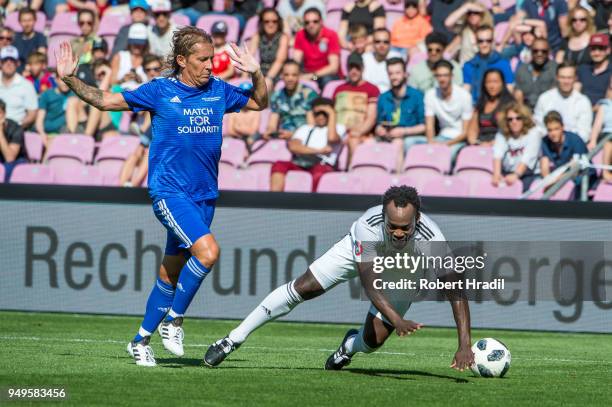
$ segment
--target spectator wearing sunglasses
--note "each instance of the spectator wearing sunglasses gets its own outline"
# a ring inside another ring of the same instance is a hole
[[[579,6],[569,11],[569,21],[570,21],[568,38],[564,40],[561,47],[557,53],[555,58],[558,63],[567,61],[577,65],[590,62],[589,43],[591,35],[595,33],[595,28],[592,17],[587,10]]]
[[[482,4],[475,0],[471,0],[466,2],[460,7],[449,15],[444,22],[446,28],[451,29],[458,34],[449,44],[446,50],[445,55],[449,58],[453,58],[458,52],[458,59],[460,64],[464,64],[471,59],[478,53],[479,49],[477,42],[477,29],[482,26],[493,26],[493,19],[490,13]]]
[[[374,31],[373,36],[373,51],[365,52],[362,56],[364,66],[363,79],[371,83],[378,87],[380,93],[384,93],[390,89],[390,81],[388,76],[386,60],[401,57],[400,53],[391,49],[390,42],[390,32],[385,28],[379,28]]]
[[[269,85],[276,81],[279,76],[284,63],[288,56],[290,37],[283,32],[283,21],[275,8],[264,8],[259,15],[258,26],[258,31],[251,39],[248,44],[251,54],[255,55],[259,54],[261,69]]]
[[[409,85],[425,93],[436,85],[436,81],[434,72],[436,63],[442,60],[444,51],[447,45],[446,36],[438,32],[432,32],[426,37],[425,42],[427,50],[427,59],[413,66],[410,73],[409,80]],[[456,85],[463,86],[463,76],[461,66],[455,61],[451,59],[452,69],[452,82]]]
[[[485,72],[493,68],[499,69],[503,74],[504,80],[511,92],[514,81],[514,76],[509,61],[503,58],[493,49],[494,31],[492,27],[484,25],[478,28],[476,35],[478,47],[478,52],[476,56],[465,64],[463,68],[464,86],[466,90],[471,91],[474,103],[479,100],[481,85]]]
[[[172,37],[174,33],[179,28],[174,25],[170,19],[171,13],[171,4],[169,0],[158,0],[152,3],[151,9],[155,22],[153,26],[148,27],[148,32],[149,52],[162,57],[167,55],[170,53],[172,45]]]
[[[525,104],[532,109],[534,108],[540,95],[555,86],[555,75],[557,64],[549,58],[550,52],[549,44],[546,39],[539,38],[535,40],[531,48],[532,59],[530,64],[520,64],[517,70],[515,79],[516,83],[514,94],[517,101]]]
[[[0,30],[0,49],[6,46],[13,45],[15,34],[13,30],[9,27],[1,27]]]
[[[596,105],[600,100],[606,97],[607,88],[612,72],[612,68],[609,63],[610,53],[609,36],[603,33],[599,33],[591,36],[589,47],[590,58],[592,62],[588,64],[583,64],[579,66],[577,71],[578,79],[581,85],[582,91],[589,99],[592,105]]]
[[[81,32],[80,36],[76,37],[71,40],[71,45],[75,55],[80,55],[79,63],[88,63],[92,61],[92,46],[94,41],[98,38],[95,31],[96,18],[94,12],[88,9],[80,9],[77,14],[77,21]]]

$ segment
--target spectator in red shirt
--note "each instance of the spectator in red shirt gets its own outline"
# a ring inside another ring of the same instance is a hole
[[[211,31],[214,48],[213,67],[212,72],[214,76],[224,80],[228,80],[234,77],[235,71],[230,59],[229,52],[229,45],[226,40],[228,29],[227,24],[223,21],[217,21],[212,26]]]
[[[355,148],[361,143],[371,136],[377,117],[377,102],[380,92],[376,86],[371,83],[364,80],[363,75],[364,64],[362,56],[354,51],[348,58],[347,63],[347,82],[339,86],[334,93],[334,100],[338,123],[344,125],[347,129],[348,136],[347,141],[349,149],[349,161]]]
[[[56,87],[56,83],[51,73],[47,69],[47,57],[45,54],[38,52],[33,52],[27,59],[27,65],[24,72],[25,78],[32,82],[36,91],[39,95],[48,90]]]
[[[321,12],[316,8],[310,8],[304,12],[304,29],[298,31],[295,38],[293,58],[299,63],[303,63],[304,73],[302,79],[317,81],[321,90],[329,82],[339,78],[340,54],[340,46],[337,34],[336,32],[323,26],[322,21]]]

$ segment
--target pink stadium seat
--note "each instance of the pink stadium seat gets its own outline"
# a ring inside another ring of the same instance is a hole
[[[275,140],[263,141],[254,144],[253,147],[252,154],[248,157],[247,162],[250,165],[261,163],[268,163],[272,164],[277,161],[281,160],[286,161],[290,160],[292,155],[286,146],[286,142],[284,140],[276,139]]]
[[[49,38],[62,34],[67,35],[76,36],[80,35],[80,29],[78,25],[76,12],[64,12],[56,14],[51,24],[49,34]]]
[[[80,167],[75,167],[56,169],[55,171],[54,184],[77,185],[84,185],[99,186],[103,185],[103,176],[99,168],[91,166],[78,166]]]
[[[348,146],[344,145],[340,151],[340,154],[337,161],[337,166],[338,170],[343,171],[349,170],[348,169]]]
[[[248,19],[245,25],[241,39],[243,43],[245,43],[251,39],[257,32],[258,31],[259,17],[256,15]]]
[[[516,5],[516,0],[500,0],[500,7],[504,9],[507,9]]]
[[[360,167],[378,167],[390,173],[395,167],[396,148],[392,143],[376,142],[374,143],[363,143],[357,146],[353,154],[350,166],[351,170],[354,170]]]
[[[333,80],[327,83],[323,90],[322,95],[322,97],[327,97],[325,98],[333,99],[334,91],[335,93],[335,89],[347,81],[340,79],[338,80]]]
[[[598,186],[595,192],[595,194],[593,198],[594,201],[603,202],[612,202],[612,183],[607,183],[602,181]]]
[[[386,14],[386,25],[387,29],[391,31],[394,24],[396,20],[400,19],[404,15],[403,11],[399,12],[391,11],[387,11]]]
[[[24,131],[24,137],[25,147],[29,161],[40,162],[42,158],[44,146],[43,141],[39,134],[35,132]]]
[[[390,11],[402,13],[404,12],[404,1],[400,1],[395,4],[390,3],[388,0],[380,0],[379,2],[387,12]]]
[[[40,164],[22,164],[17,166],[16,166],[11,175],[10,183],[33,184],[49,184],[53,183],[54,177],[54,170],[48,166]]]
[[[328,0],[324,3],[326,3],[326,9],[327,15],[330,11],[335,10],[342,10],[346,3],[346,1],[344,0]]]
[[[420,192],[424,195],[444,197],[469,197],[469,185],[461,179],[453,176],[444,176],[440,175],[436,180],[435,178],[430,181],[423,184]]]
[[[331,10],[333,11],[328,11],[325,17],[324,21],[324,25],[328,28],[332,29],[333,30],[337,30],[340,24],[342,12],[341,10]]]
[[[492,179],[492,175],[487,172],[482,171],[478,170],[466,170],[458,173],[454,175],[455,178],[460,179],[468,185],[469,193],[470,196],[473,195],[481,182],[490,182]]]
[[[287,173],[285,180],[285,185],[284,192],[299,192],[310,193],[312,190],[312,177],[310,173],[305,171],[294,171],[292,170]]]
[[[14,11],[7,15],[5,20],[4,25],[12,29],[16,32],[21,32],[22,30],[21,26],[18,19],[18,11]],[[36,11],[36,22],[34,28],[35,32],[44,32],[46,25],[47,19],[45,13],[41,11]]]
[[[4,165],[0,165],[0,183],[4,183],[4,181],[6,174]]]
[[[215,22],[220,21],[225,21],[228,26],[227,42],[238,42],[239,36],[240,26],[238,18],[234,16],[225,14],[205,14],[198,19],[196,26],[204,30],[208,33],[210,33],[212,27]]]
[[[407,68],[408,72],[416,65],[423,61],[427,60],[427,56],[428,57],[426,52],[418,52],[410,56],[410,57],[407,64]]]
[[[190,25],[190,19],[186,15],[178,13],[173,13],[171,16],[171,21],[177,26],[186,26]]]
[[[382,172],[379,168],[367,167],[362,167],[360,171],[356,173],[348,173],[351,175],[356,175],[360,183],[360,188],[363,193],[366,194],[382,195],[393,183],[394,178],[395,182],[399,182],[399,178],[388,173]]]
[[[347,69],[347,64],[348,58],[352,52],[348,50],[343,48],[342,48],[340,52],[340,71],[346,76],[348,72]]]
[[[252,176],[257,180],[257,190],[262,191],[270,191],[270,182],[271,170],[272,164],[268,163],[257,163],[259,164],[254,164],[247,168],[245,171]]]
[[[516,182],[511,185],[507,185],[503,184],[496,188],[491,182],[491,176],[487,179],[483,179],[479,181],[474,192],[470,195],[473,197],[480,198],[507,199],[519,199],[522,193],[522,182]]]
[[[478,146],[468,146],[461,149],[457,157],[455,168],[455,174],[465,170],[477,170],[489,172],[491,175],[493,172],[493,151],[492,147]]]
[[[104,160],[125,160],[133,153],[140,143],[140,138],[133,136],[117,136],[113,137],[106,137],[101,143],[95,159],[96,164]]]
[[[404,171],[416,168],[425,168],[432,169],[441,173],[447,173],[450,171],[451,157],[451,150],[446,144],[418,144],[412,146],[407,153],[404,160]]]
[[[316,93],[320,93],[320,89],[317,82],[316,81],[308,80],[304,80],[300,79],[300,83],[309,87],[315,91]],[[279,80],[274,87],[274,91],[280,90],[281,89],[285,86],[284,81],[280,80]]]
[[[271,113],[271,108],[267,108],[262,111],[261,110],[259,130],[258,128],[258,130],[260,134],[264,134],[267,129],[267,128]]]
[[[500,44],[504,36],[508,30],[509,28],[509,23],[507,22],[500,22],[495,25],[494,32],[495,44]]]
[[[67,159],[75,161],[82,164],[87,164],[92,162],[95,142],[93,138],[85,135],[77,134],[63,134],[54,137],[50,144],[47,154],[47,161],[50,163],[57,159]]]
[[[566,183],[552,196],[551,196],[550,200],[563,201],[571,200],[574,196],[575,184],[571,181]],[[541,188],[536,191],[527,197],[530,200],[537,200],[541,199],[545,192],[543,188]],[[539,182],[533,182],[532,189],[537,188]]]
[[[255,191],[259,190],[257,176],[251,171],[242,169],[238,169],[226,166],[220,167],[219,176],[219,188],[223,190]]]
[[[226,163],[238,168],[240,166],[244,163],[245,158],[248,154],[246,145],[244,141],[236,138],[228,137],[224,137],[223,142],[221,148],[221,155],[220,162]]]
[[[605,164],[603,162],[603,149],[601,149],[591,160],[591,162],[594,164],[601,165]],[[598,177],[601,176],[602,170],[600,169],[596,169],[597,175]]]
[[[426,172],[423,174],[416,174],[412,172],[415,170],[410,170],[403,174],[398,175],[397,178],[392,178],[392,185],[398,185],[396,186],[404,185],[408,186],[413,187],[419,192],[423,189],[423,185],[428,182],[430,179],[439,177],[441,175],[437,172]],[[416,169],[417,172],[420,169]]]
[[[99,26],[97,33],[100,37],[105,37],[109,36],[116,37],[119,30],[123,26],[131,23],[131,16],[128,14],[117,14],[105,13],[102,17],[100,21]]]
[[[359,177],[355,174],[340,172],[331,172],[323,175],[319,182],[317,192],[322,193],[351,194],[357,194],[362,193]]]
[[[56,54],[59,54],[60,44],[65,41],[69,40],[71,37],[64,35],[59,35],[55,37],[49,38],[48,43],[47,55],[48,57],[48,67],[52,69],[56,68],[57,64],[56,59]]]

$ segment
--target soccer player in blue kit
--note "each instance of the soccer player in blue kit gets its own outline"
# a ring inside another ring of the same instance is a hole
[[[165,349],[179,357],[183,355],[183,317],[202,282],[218,259],[219,248],[210,230],[218,194],[217,179],[222,140],[222,120],[225,112],[236,112],[242,109],[261,111],[268,106],[268,95],[264,77],[256,60],[247,50],[243,52],[234,43],[232,59],[236,68],[251,75],[253,87],[250,92],[231,85],[211,75],[213,52],[212,39],[206,32],[188,25],[174,33],[172,51],[167,60],[173,72],[168,76],[157,78],[131,91],[111,93],[87,85],[76,77],[78,56],[74,56],[69,42],[61,44],[57,62],[57,74],[81,99],[98,109],[116,111],[131,110],[136,112],[146,110],[151,113],[153,138],[150,148],[148,185],[155,215],[167,230],[167,245],[158,278],[149,296],[142,325],[127,349],[139,366],[156,366],[154,355],[149,343],[152,332],[159,329]]]

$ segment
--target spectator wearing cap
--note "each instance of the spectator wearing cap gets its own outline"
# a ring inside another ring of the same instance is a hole
[[[121,51],[112,58],[111,66],[112,68],[112,82],[121,85],[122,89],[126,89],[130,90],[136,88],[140,84],[146,81],[146,76],[142,68],[143,58],[148,50],[148,38],[147,27],[141,23],[131,24],[128,36],[128,50]]]
[[[563,42],[563,38],[566,38],[568,34],[568,5],[566,0],[524,0],[516,14],[510,22],[522,22],[528,20],[541,20],[546,23],[549,43],[552,49],[556,53],[561,47]]]
[[[79,64],[76,76],[90,86],[96,86],[96,81],[92,69],[92,63],[93,62],[99,59],[106,59],[108,52],[108,45],[106,41],[102,38],[98,38],[93,41],[92,45],[92,62],[83,64]]]
[[[425,42],[427,51],[427,59],[413,66],[410,73],[408,82],[410,86],[419,90],[424,93],[433,88],[436,84],[436,80],[434,76],[434,67],[437,62],[443,59],[444,51],[447,45],[446,38],[444,34],[436,32],[432,32],[425,38]],[[463,85],[463,76],[461,66],[455,61],[451,59],[452,69],[452,82],[457,85]]]
[[[280,0],[277,5],[277,9],[286,26],[292,34],[296,34],[300,30],[304,28],[304,24],[303,20],[305,11],[313,7],[318,9],[324,20],[326,10],[323,0]]]
[[[131,21],[130,24],[125,25],[120,28],[114,42],[111,54],[112,57],[120,51],[128,49],[127,48],[129,29],[132,24],[140,23],[148,25],[149,21],[149,15],[148,15],[150,7],[146,0],[130,0],[129,4]]]
[[[494,33],[492,26],[483,25],[477,29],[476,36],[479,51],[476,56],[465,64],[463,68],[464,86],[467,90],[471,92],[474,103],[479,99],[482,80],[486,71],[493,68],[499,69],[502,72],[505,82],[511,92],[514,81],[514,76],[509,61],[501,57],[499,53],[493,49]]]
[[[432,32],[432,27],[428,20],[419,13],[418,6],[419,0],[406,0],[404,3],[404,14],[401,18],[396,20],[393,25],[391,31],[391,45],[403,51],[405,55],[411,55],[424,40],[427,35]]]
[[[177,31],[178,27],[174,25],[170,19],[171,13],[171,4],[169,0],[155,0],[150,7],[156,23],[148,28],[149,51],[153,54],[164,57],[170,53],[172,48],[172,37],[175,31]]]
[[[530,63],[526,64],[520,64],[516,72],[514,95],[516,100],[527,105],[530,109],[534,108],[540,95],[549,90],[555,86],[555,73],[557,65],[556,62],[550,59],[550,48],[546,39],[542,38],[538,38],[533,43],[531,49],[532,59]]]
[[[589,99],[576,88],[576,66],[570,63],[563,63],[557,66],[556,73],[556,87],[541,94],[536,104],[534,111],[534,117],[540,128],[544,129],[544,116],[551,111],[556,111],[563,117],[564,128],[568,131],[578,134],[585,143],[589,140],[593,115],[592,106]]]
[[[342,140],[346,131],[345,127],[336,121],[336,113],[333,107],[333,102],[329,99],[320,97],[312,101],[312,109],[314,117],[314,124],[305,124],[299,127],[292,136],[287,145],[293,156],[291,161],[278,161],[271,167],[271,191],[284,191],[286,172],[293,171],[307,171],[313,176],[312,191],[315,192],[321,177],[326,173],[333,171],[335,166]]]
[[[598,101],[605,98],[612,71],[612,67],[609,62],[610,54],[609,36],[603,33],[592,34],[589,44],[589,51],[592,63],[579,65],[577,72],[578,80],[581,85],[581,90],[589,99],[592,105],[596,105]]]
[[[27,162],[24,140],[24,130],[19,124],[7,117],[6,112],[7,107],[4,101],[0,98],[0,162],[5,168],[5,179],[1,181],[8,182],[13,170],[17,165]]]
[[[377,102],[377,109],[375,134],[378,140],[392,142],[397,148],[396,167],[397,173],[401,172],[404,154],[412,145],[426,143],[426,138],[422,135],[425,133],[423,93],[407,85],[406,65],[402,58],[392,58],[387,61],[387,70],[391,86],[390,90],[380,95]]]
[[[295,37],[293,58],[299,63],[303,64],[303,70],[302,79],[312,80],[317,81],[320,88],[323,89],[328,82],[339,78],[340,64],[340,44],[336,32],[323,26],[323,22],[321,12],[316,8],[309,8],[304,14],[304,22],[305,28],[299,31]]]
[[[47,70],[47,64],[48,62],[46,54],[38,52],[34,52],[27,58],[27,68],[24,72],[24,77],[33,84],[36,91],[39,95],[49,89],[56,87],[56,82],[51,72]]]
[[[39,106],[36,117],[35,128],[37,133],[42,137],[45,144],[48,144],[48,134],[64,132],[72,133],[76,132],[77,122],[77,117],[75,111],[68,107],[68,99],[75,96],[64,82],[59,80],[55,88],[46,90],[39,98]],[[71,119],[72,123],[68,123]]]
[[[283,66],[281,76],[284,86],[272,93],[270,101],[271,113],[269,117],[267,127],[263,135],[264,139],[276,138],[289,139],[293,134],[297,128],[307,123],[312,124],[313,120],[311,109],[311,103],[317,97],[317,93],[313,89],[299,81],[300,75],[300,67],[298,63],[293,60],[287,60]]]
[[[443,143],[450,146],[453,158],[464,144],[467,137],[468,127],[473,115],[471,96],[463,87],[453,82],[453,72],[456,68],[451,62],[442,59],[436,62],[432,68],[438,85],[430,89],[425,94],[424,102],[425,108],[425,115],[426,137],[428,143]],[[436,132],[436,123],[440,129]]]
[[[32,83],[16,72],[19,64],[19,55],[17,49],[11,45],[0,49],[0,62],[1,66],[0,87],[0,97],[6,105],[6,117],[21,125],[24,129],[28,129],[34,122],[38,105],[37,95]]]
[[[20,57],[20,66],[18,70],[21,74],[26,65],[27,60],[30,55],[35,52],[46,54],[47,48],[47,38],[41,33],[34,31],[36,20],[36,12],[29,8],[23,8],[19,10],[18,15],[19,23],[23,31],[15,33],[13,44],[18,50]]]
[[[92,61],[92,47],[93,41],[99,38],[95,33],[96,17],[95,13],[89,9],[80,9],[77,14],[77,22],[81,31],[80,36],[76,37],[71,40],[71,45],[75,56],[80,54],[79,63],[87,63]]]
[[[349,149],[349,159],[357,146],[371,136],[376,123],[377,115],[377,101],[380,93],[377,87],[363,79],[363,70],[364,66],[362,56],[354,52],[349,55],[347,62],[347,81],[336,88],[333,96],[338,123],[344,125],[347,129],[349,136],[347,140]]]
[[[364,66],[363,79],[377,86],[381,93],[388,91],[390,86],[386,63],[386,59],[401,57],[400,53],[391,49],[390,42],[390,32],[385,28],[377,28],[373,34],[373,51],[366,52],[362,55]]]
[[[228,80],[234,77],[235,73],[235,70],[230,58],[230,52],[232,52],[229,44],[226,39],[228,32],[228,26],[226,22],[222,21],[217,21],[212,25],[211,32],[214,48],[213,65],[212,72],[214,76],[218,77],[224,80]]]

